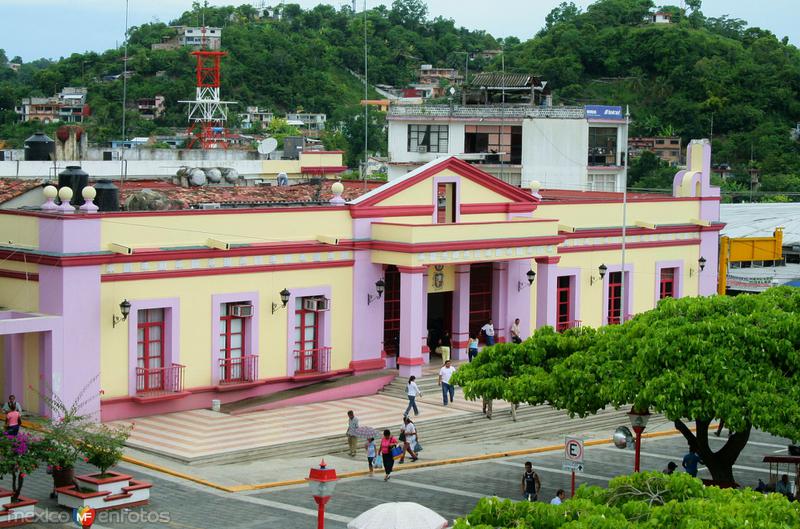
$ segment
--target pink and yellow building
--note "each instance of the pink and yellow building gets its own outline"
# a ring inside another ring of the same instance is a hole
[[[449,330],[455,358],[465,358],[467,338],[491,318],[499,341],[509,340],[509,325],[519,317],[524,336],[539,326],[605,325],[654,307],[661,298],[714,294],[717,283],[719,189],[710,186],[710,144],[697,140],[688,146],[688,170],[676,174],[672,195],[631,194],[624,205],[621,193],[522,189],[511,186],[454,157],[436,160],[347,202],[337,195],[326,205],[149,212],[98,212],[56,209],[1,211],[0,221],[0,330],[3,361],[0,392],[17,394],[28,409],[44,411],[33,388],[56,392],[69,402],[88,384],[88,392],[103,392],[99,404],[103,421],[208,406],[214,398],[226,402],[275,393],[333,377],[397,367],[400,375],[418,374],[431,359],[436,337]],[[625,262],[621,253],[623,208],[627,219]],[[377,388],[355,385],[341,394],[373,391]]]

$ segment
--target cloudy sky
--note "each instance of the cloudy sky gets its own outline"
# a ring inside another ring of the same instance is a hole
[[[9,58],[20,55],[26,62],[41,57],[54,58],[88,50],[101,51],[113,47],[123,40],[125,0],[0,0],[0,48],[5,50]],[[562,0],[427,0],[431,16],[445,16],[470,29],[483,29],[496,36],[517,36],[523,39],[530,38],[542,27],[545,15]],[[746,20],[750,25],[769,29],[779,37],[788,36],[792,43],[800,46],[800,28],[798,12],[798,0],[703,0],[703,13],[715,17],[725,15]],[[137,25],[156,20],[167,22],[191,7],[191,0],[130,0],[129,25]],[[329,3],[337,7],[353,0],[291,0],[307,8],[320,3]],[[257,6],[261,1],[231,0],[210,0],[209,4],[218,5],[250,3]],[[581,7],[591,4],[591,0],[574,0]],[[378,0],[367,0],[368,5],[378,4]],[[279,0],[267,1],[267,5],[278,4]],[[665,3],[676,4],[681,0],[672,0]],[[390,0],[379,3],[391,4]]]

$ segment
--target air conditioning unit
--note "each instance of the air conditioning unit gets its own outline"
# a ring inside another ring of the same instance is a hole
[[[326,311],[330,310],[331,302],[331,300],[323,297],[317,299],[317,310],[320,311]]]
[[[418,152],[421,153],[427,153],[429,149],[429,147],[425,145],[422,145],[418,147]]]
[[[253,317],[253,306],[250,304],[237,304],[230,307],[230,315],[237,317]]]
[[[330,300],[323,297],[311,297],[303,299],[303,306],[304,310],[313,311],[328,311],[330,308]]]

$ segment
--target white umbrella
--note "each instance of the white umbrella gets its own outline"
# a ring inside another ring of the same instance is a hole
[[[411,502],[392,502],[379,505],[361,514],[347,525],[347,529],[445,529],[448,525],[447,520],[432,510],[419,504]]]

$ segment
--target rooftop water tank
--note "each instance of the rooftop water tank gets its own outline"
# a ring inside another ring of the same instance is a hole
[[[95,200],[95,203],[101,212],[106,211],[119,211],[119,188],[107,179],[102,179],[97,181],[94,187],[97,193]]]
[[[42,132],[37,132],[24,141],[24,159],[27,161],[50,161],[54,159],[55,155],[55,141]]]
[[[83,205],[85,201],[82,196],[82,191],[84,187],[88,186],[89,175],[78,166],[67,166],[63,171],[59,173],[59,181],[58,185],[59,189],[66,186],[71,188],[73,192],[73,197],[70,202],[74,206],[78,206]]]

